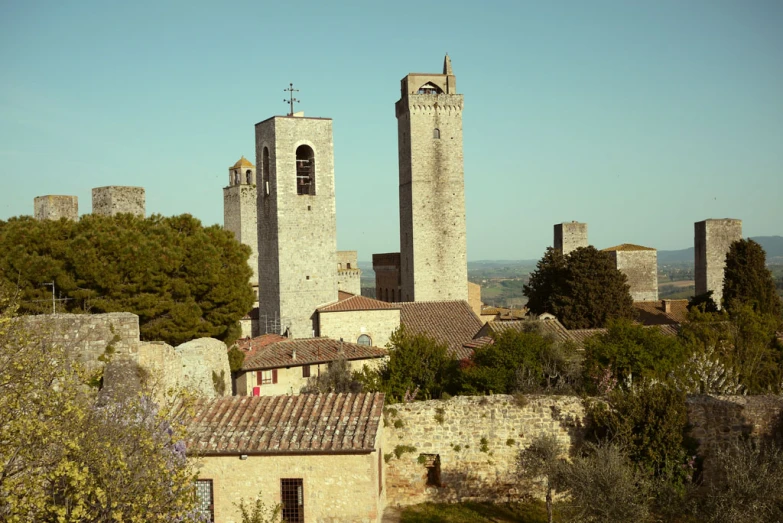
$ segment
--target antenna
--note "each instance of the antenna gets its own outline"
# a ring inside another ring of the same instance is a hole
[[[289,99],[287,100],[284,99],[284,102],[290,104],[290,111],[288,116],[293,116],[294,112],[294,103],[301,103],[301,101],[293,97],[293,92],[299,92],[299,90],[293,88],[293,84],[289,82],[289,88],[284,89],[284,92],[289,92]]]

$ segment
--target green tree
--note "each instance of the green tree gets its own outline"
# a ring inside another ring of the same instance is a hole
[[[239,509],[242,523],[280,523],[282,516],[282,505],[278,504],[268,508],[261,498],[260,492],[254,502],[246,502],[245,499],[241,499],[239,504],[234,505]]]
[[[528,284],[524,286],[524,293],[529,298],[528,307],[534,314],[550,313],[554,315],[569,329],[593,328],[603,327],[609,319],[620,318],[632,319],[636,316],[625,275],[615,268],[609,254],[590,246],[578,248],[565,256],[550,248],[539,262],[536,270],[532,273]]]
[[[20,287],[22,313],[38,313],[51,311],[51,288],[42,285],[48,282],[55,282],[60,312],[131,312],[139,316],[141,335],[144,340],[160,340],[176,345],[200,337],[214,337],[230,343],[239,335],[238,321],[253,305],[253,293],[248,281],[252,273],[247,263],[249,248],[238,243],[230,233],[217,226],[204,227],[198,220],[189,215],[166,217],[155,215],[145,218],[125,214],[112,217],[89,215],[78,221],[39,221],[28,217],[16,218],[0,223],[0,278]]]
[[[350,364],[344,357],[339,359],[329,362],[327,370],[322,374],[315,375],[308,378],[307,385],[301,388],[301,393],[357,393],[362,391],[362,384],[357,376],[356,378],[351,371]]]
[[[548,523],[553,523],[553,493],[557,488],[558,479],[564,464],[563,457],[565,450],[556,437],[551,435],[539,436],[532,441],[529,447],[520,451],[517,460],[517,470],[520,477],[529,481],[543,478],[544,484]]]
[[[722,304],[729,311],[744,304],[750,306],[757,312],[774,316],[780,318],[782,307],[771,271],[766,267],[766,254],[763,248],[756,242],[750,239],[741,239],[732,243],[726,257],[726,262],[724,275]]]

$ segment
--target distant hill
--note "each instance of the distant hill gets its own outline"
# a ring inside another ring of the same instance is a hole
[[[768,261],[777,261],[778,258],[783,263],[783,236],[760,236],[749,238],[759,243],[766,252]],[[689,263],[693,264],[694,260],[694,247],[678,250],[658,250],[658,261],[659,265],[672,264]]]

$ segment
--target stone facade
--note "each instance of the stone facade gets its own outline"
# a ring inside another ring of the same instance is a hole
[[[381,310],[364,310],[327,312],[319,311],[319,335],[335,339],[342,339],[350,342],[357,343],[360,336],[365,335],[370,336],[372,345],[378,347],[385,347],[388,342],[393,331],[400,326],[400,309],[383,309]]]
[[[337,301],[337,261],[332,129],[332,119],[292,117],[273,117],[255,125],[257,165],[261,165],[260,173],[262,190],[258,193],[259,303],[260,318],[279,318],[281,334],[287,330],[294,338],[311,337],[318,327],[314,323],[314,312],[319,306]]]
[[[616,269],[622,272],[627,277],[627,281],[630,287],[630,294],[635,302],[658,301],[657,256],[657,250],[632,244],[623,244],[615,247],[604,249],[613,259]]]
[[[716,304],[721,308],[725,260],[731,244],[735,241],[742,239],[742,221],[735,219],[708,219],[694,224],[695,270],[695,294],[699,295],[709,291],[713,292],[712,297]]]
[[[553,434],[567,450],[575,439],[581,438],[584,410],[580,398],[561,396],[526,396],[521,405],[513,396],[496,395],[483,397],[455,397],[445,401],[437,400],[391,405],[384,408],[385,438],[384,447],[388,464],[386,474],[388,504],[401,506],[427,502],[450,502],[480,500],[496,501],[516,499],[529,492],[520,490],[515,468],[517,453],[539,435]],[[440,486],[428,485],[428,469],[433,455],[438,457]]]
[[[468,302],[471,308],[476,315],[480,317],[482,313],[481,286],[471,282],[467,282],[468,290]]]
[[[141,217],[145,217],[145,191],[143,187],[114,186],[106,186],[92,189],[92,213],[96,215],[109,216],[125,213],[129,213]]]
[[[555,250],[559,250],[565,255],[580,247],[586,247],[589,245],[588,240],[588,228],[586,223],[573,222],[565,222],[554,225],[554,242],[553,246]]]
[[[393,253],[373,254],[373,269],[375,273],[375,277],[376,293],[375,298],[381,301],[392,302],[401,301],[401,278],[400,253]]]
[[[229,185],[223,189],[224,215],[224,229],[232,232],[237,240],[251,249],[251,253],[248,262],[254,272],[251,281],[258,297],[258,238],[257,215],[257,195],[255,167],[243,157],[229,168]]]
[[[443,74],[410,74],[401,80],[401,99],[397,102],[399,179],[401,279],[401,301],[467,300],[466,228],[463,167],[462,128],[463,95],[457,94],[455,77],[451,69],[451,63],[448,55],[445,60]]]
[[[211,397],[219,395],[231,395],[231,373],[227,355],[227,346],[221,341],[210,338],[200,338],[177,346],[175,350],[177,358],[180,364],[179,369],[179,386],[189,389],[202,396]],[[217,394],[215,380],[222,382],[223,394]]]
[[[34,217],[38,220],[57,220],[64,218],[75,221],[79,220],[78,209],[78,196],[52,195],[47,195],[45,196],[39,196],[34,198]]]
[[[361,295],[361,271],[358,266],[358,258],[357,251],[337,251],[337,280],[338,290],[356,295]]]

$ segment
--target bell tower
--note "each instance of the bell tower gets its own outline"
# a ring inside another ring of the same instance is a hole
[[[257,297],[258,293],[258,254],[257,231],[256,196],[256,167],[248,160],[243,155],[234,165],[228,168],[229,184],[223,189],[224,203],[224,229],[232,232],[240,243],[247,245],[251,248],[251,254],[248,262],[253,271],[251,282]]]
[[[411,73],[401,80],[401,99],[397,101],[400,222],[401,301],[468,300],[462,134],[463,95],[457,93],[450,57],[446,54],[442,74]]]

